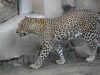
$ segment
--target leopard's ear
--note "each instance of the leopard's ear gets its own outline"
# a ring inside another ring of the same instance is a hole
[[[46,20],[42,18],[37,18],[36,20],[35,18],[35,23],[37,23],[41,25],[46,25],[47,24],[47,20]]]
[[[26,17],[25,15],[25,20],[32,20],[32,18],[30,17]]]

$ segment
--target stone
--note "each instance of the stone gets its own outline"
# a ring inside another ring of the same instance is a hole
[[[18,14],[17,9],[17,7],[15,3],[13,4],[12,2],[11,5],[8,1],[7,3],[6,0],[2,1],[4,0],[1,0],[0,3],[0,23]]]

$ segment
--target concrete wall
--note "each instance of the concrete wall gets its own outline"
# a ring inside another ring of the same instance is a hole
[[[45,15],[43,14],[45,14],[44,5],[44,0],[33,0],[33,6],[32,4],[33,8],[33,12],[37,13]]]
[[[20,14],[34,13],[43,14],[44,14],[44,0],[20,0],[19,5],[20,10]]]
[[[49,18],[53,18],[58,17],[62,15],[63,15],[63,10],[61,4],[61,0],[21,0],[20,3],[20,13],[22,14],[31,13],[32,12],[40,14],[45,15],[45,17]]]
[[[33,9],[32,6],[32,0],[19,0],[19,2],[20,14],[24,14],[31,13]]]
[[[4,7],[3,6],[1,2],[0,4],[0,8]]]
[[[17,8],[16,7],[12,8],[11,7],[13,6],[9,7],[11,6],[6,7],[5,4],[4,4],[0,2],[0,23],[8,19],[9,18],[13,17],[13,16],[17,15],[18,11],[17,13]],[[10,5],[10,4],[9,3],[9,5]]]
[[[100,11],[100,0],[62,0],[64,5],[69,5],[74,6],[79,9],[81,8],[82,9],[91,9],[95,11]]]
[[[63,11],[61,1],[63,0],[21,0],[20,3],[20,13],[23,14],[34,12],[40,14],[45,15],[45,17],[49,18],[53,18],[58,17],[62,15],[63,15]]]
[[[73,7],[76,6],[76,0],[63,0],[62,1],[61,0],[62,6],[69,5]]]
[[[62,15],[63,15],[63,10],[61,6],[61,0],[44,0],[45,13],[45,16],[49,18],[53,18],[58,17]]]
[[[100,11],[100,0],[76,0],[76,7],[78,8],[80,8],[85,9],[83,8],[87,9],[91,9],[95,11]]]

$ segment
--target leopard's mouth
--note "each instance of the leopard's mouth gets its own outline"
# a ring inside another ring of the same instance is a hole
[[[24,37],[28,34],[26,33],[20,33],[19,36]]]

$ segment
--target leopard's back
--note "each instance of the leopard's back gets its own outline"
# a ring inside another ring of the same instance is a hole
[[[73,28],[80,29],[82,31],[91,31],[96,29],[96,25],[98,17],[98,14],[95,12],[91,10],[85,9],[84,9],[76,10],[78,9],[74,10],[75,9],[71,10],[67,13],[64,14],[64,16],[56,18],[51,20],[51,24],[55,25],[59,25],[64,26],[64,28],[68,27],[69,28]]]

